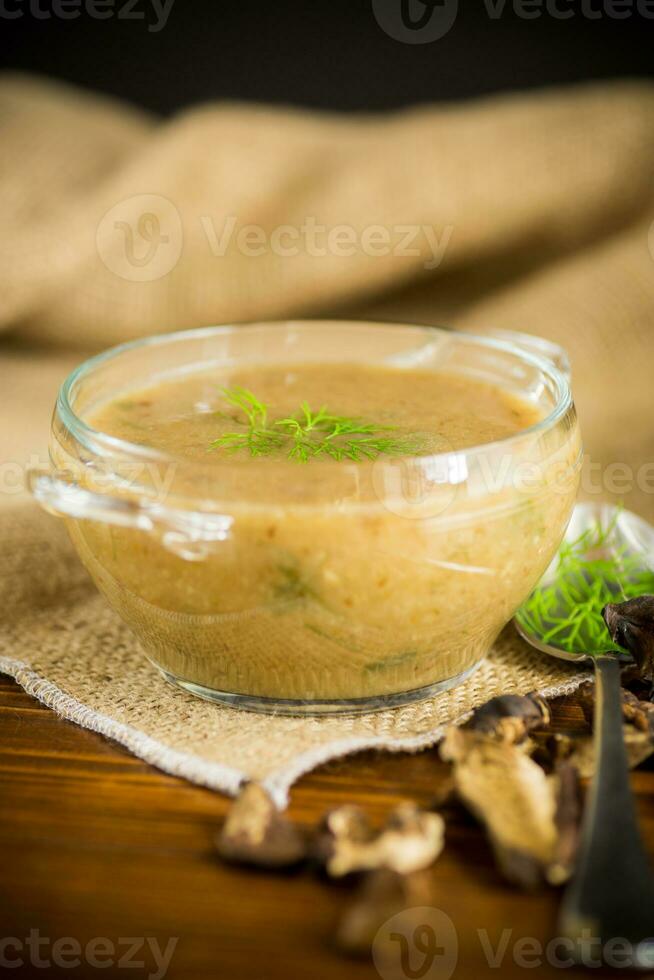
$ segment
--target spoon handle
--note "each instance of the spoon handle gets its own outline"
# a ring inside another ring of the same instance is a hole
[[[578,861],[574,877],[563,898],[559,921],[560,934],[578,943],[593,942],[596,956],[613,940],[626,939],[632,946],[632,967],[651,969],[654,964],[654,885],[639,831],[630,781],[623,729],[619,662],[615,656],[601,655],[594,658],[596,675],[596,694],[594,724],[596,768],[584,815]]]

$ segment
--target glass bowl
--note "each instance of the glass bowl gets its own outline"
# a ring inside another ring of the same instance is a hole
[[[524,336],[479,337],[431,327],[359,322],[309,321],[212,327],[152,337],[120,346],[85,362],[70,375],[60,390],[52,425],[49,468],[30,473],[31,492],[46,509],[64,518],[80,556],[104,596],[137,636],[146,655],[170,682],[207,699],[248,709],[293,714],[377,710],[424,698],[467,679],[546,569],[565,531],[577,490],[582,447],[563,352]],[[497,384],[539,406],[543,420],[503,441],[436,455],[358,463],[332,464],[328,495],[321,477],[327,464],[313,459],[310,465],[208,456],[206,463],[176,457],[96,431],[85,420],[102,402],[187,372],[277,364],[346,362],[452,372]]]

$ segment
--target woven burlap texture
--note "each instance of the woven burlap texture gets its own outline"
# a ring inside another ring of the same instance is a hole
[[[484,663],[468,681],[452,691],[409,707],[360,716],[321,718],[272,717],[215,706],[169,686],[145,658],[136,640],[97,592],[79,562],[60,523],[30,507],[6,511],[1,518],[3,549],[0,577],[0,603],[13,614],[0,628],[0,670],[13,675],[24,688],[69,720],[112,737],[163,770],[233,795],[244,778],[261,780],[281,806],[286,802],[289,787],[302,773],[331,758],[366,748],[417,750],[436,742],[444,726],[461,718],[474,707],[496,694],[529,692],[564,693],[574,690],[588,674],[529,650],[509,629]]]

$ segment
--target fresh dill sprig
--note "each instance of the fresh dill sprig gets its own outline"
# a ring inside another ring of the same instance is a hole
[[[251,427],[266,429],[267,415],[268,411],[267,406],[263,403],[250,391],[238,386],[231,389],[223,389],[223,393],[228,403],[242,410],[246,416]]]
[[[571,653],[597,654],[608,651],[624,653],[623,649],[611,640],[602,617],[602,610],[607,603],[618,602],[654,592],[654,570],[648,567],[644,556],[629,552],[626,546],[607,548],[618,514],[604,529],[598,522],[584,531],[577,539],[561,546],[555,577],[551,583],[537,588],[516,614],[517,623],[528,633],[535,634],[544,642]]]
[[[247,431],[227,434],[211,443],[210,448],[225,448],[229,453],[245,448],[252,456],[265,455],[273,452],[281,446],[283,440],[279,432],[268,427],[268,408],[249,390],[237,386],[230,389],[223,389],[223,394],[227,402],[242,412],[246,418]]]
[[[234,420],[246,426],[246,431],[226,434],[211,442],[209,449],[223,449],[229,452],[245,450],[252,456],[265,456],[282,451],[292,460],[305,463],[311,459],[320,456],[341,460],[347,459],[357,462],[376,459],[380,455],[400,456],[420,452],[423,447],[415,436],[392,436],[393,426],[375,425],[360,419],[334,415],[324,406],[314,412],[305,400],[296,415],[269,422],[268,406],[247,389],[236,387],[221,391],[227,401],[245,415],[246,421]]]

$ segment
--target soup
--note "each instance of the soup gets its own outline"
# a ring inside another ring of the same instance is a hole
[[[557,434],[545,447],[537,425],[544,412],[535,402],[469,374],[348,363],[306,364],[290,363],[218,372],[197,370],[164,377],[150,386],[123,391],[89,410],[85,419],[95,430],[154,451],[158,472],[173,472],[174,500],[205,495],[215,513],[225,513],[224,531],[194,554],[175,546],[174,527],[167,536],[86,520],[70,521],[71,533],[96,582],[140,638],[147,653],[168,678],[202,695],[256,706],[372,706],[422,695],[463,678],[477,663],[546,568],[562,536],[576,490],[579,446],[576,430]],[[480,474],[465,470],[465,449],[487,444],[490,465],[498,445],[511,473],[517,458],[537,465],[528,488],[490,471],[480,491]],[[82,479],[92,489],[97,477],[91,470]],[[506,441],[522,434],[519,451]],[[129,486],[113,490],[129,496]]]
[[[453,374],[344,364],[323,366],[297,365],[253,369],[218,378],[211,374],[199,374],[165,382],[110,401],[90,416],[89,422],[100,431],[187,458],[206,461],[208,452],[216,451],[215,462],[218,467],[226,453],[236,452],[226,439],[222,447],[215,444],[229,434],[245,434],[249,429],[247,407],[258,403],[266,408],[266,429],[284,434],[283,420],[295,418],[304,423],[302,406],[307,405],[313,417],[326,408],[328,417],[341,418],[373,429],[373,435],[392,440],[383,455],[424,455],[447,452],[504,439],[538,422],[542,413],[530,403],[493,385]],[[288,456],[289,443],[282,438],[258,453],[259,458],[277,461]],[[351,441],[365,448],[367,432],[353,432]],[[334,456],[322,451],[311,458],[339,462]],[[246,409],[239,405],[239,392]]]

